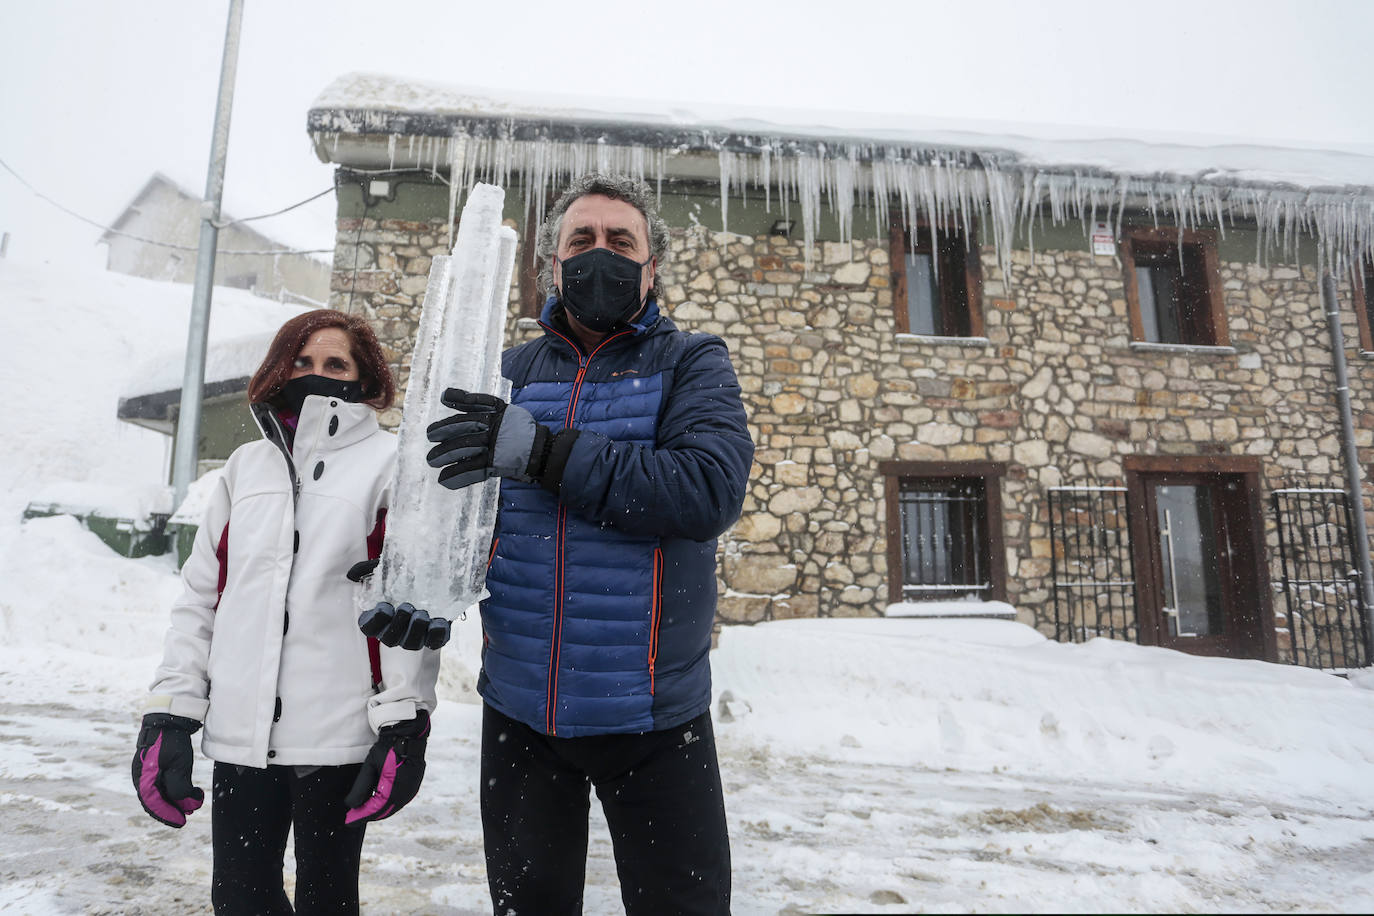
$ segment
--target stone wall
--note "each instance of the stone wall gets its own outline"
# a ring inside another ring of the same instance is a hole
[[[665,308],[683,328],[714,332],[726,339],[739,373],[757,449],[742,518],[721,540],[721,621],[738,623],[797,616],[880,615],[889,601],[882,460],[1005,462],[1001,483],[1007,598],[1031,625],[1053,632],[1047,490],[1058,485],[1121,484],[1124,458],[1134,455],[1225,455],[1258,457],[1266,491],[1289,480],[1341,486],[1339,419],[1319,288],[1312,269],[1221,261],[1231,349],[1150,348],[1132,344],[1121,264],[1083,250],[1013,251],[1010,276],[1003,275],[990,248],[981,251],[985,339],[954,341],[897,334],[886,238],[822,244],[808,274],[799,243],[784,238],[713,233],[700,226],[673,231]],[[444,221],[340,220],[332,304],[371,318],[404,379],[430,258],[447,250]],[[1374,414],[1365,408],[1374,365],[1354,357],[1355,323],[1346,315],[1359,448],[1374,448]],[[1276,530],[1265,518],[1271,580],[1278,581]],[[529,319],[509,322],[510,343],[539,333]]]

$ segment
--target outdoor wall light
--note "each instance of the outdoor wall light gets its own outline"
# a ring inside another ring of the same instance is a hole
[[[769,231],[769,235],[788,238],[795,224],[795,220],[780,219],[773,222]]]

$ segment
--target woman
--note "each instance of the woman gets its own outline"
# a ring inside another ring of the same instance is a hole
[[[357,630],[357,585],[344,578],[351,565],[379,555],[396,453],[395,436],[378,428],[377,412],[391,405],[396,390],[380,346],[366,321],[336,311],[316,309],[284,323],[249,386],[250,405],[264,438],[238,448],[229,458],[182,572],[185,591],[173,609],[162,662],[154,678],[133,763],[133,781],[146,812],[163,823],[180,828],[205,797],[191,782],[191,734],[203,726],[202,751],[214,761],[211,826],[214,852],[212,900],[216,914],[292,913],[283,885],[282,864],[289,829],[295,829],[296,913],[350,913],[358,910],[358,871],[365,824],[398,811],[418,791],[438,668],[437,653],[382,648]]]

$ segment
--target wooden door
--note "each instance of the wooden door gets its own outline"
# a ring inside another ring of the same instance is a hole
[[[1262,583],[1267,580],[1259,567],[1249,482],[1244,474],[1166,472],[1141,474],[1135,490],[1143,497],[1144,527],[1136,544],[1139,608],[1143,634],[1150,633],[1155,644],[1196,654],[1260,658],[1266,656],[1263,623]]]

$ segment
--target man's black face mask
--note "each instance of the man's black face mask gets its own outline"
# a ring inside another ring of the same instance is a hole
[[[641,263],[602,248],[595,248],[565,260],[560,259],[562,285],[561,298],[570,315],[587,328],[598,333],[605,333],[634,317],[643,304],[640,288],[643,269],[653,258]]]
[[[282,387],[280,397],[287,410],[299,416],[306,398],[311,395],[319,395],[350,402],[362,401],[363,384],[360,380],[346,381],[315,375],[303,375],[289,380]]]

